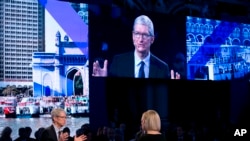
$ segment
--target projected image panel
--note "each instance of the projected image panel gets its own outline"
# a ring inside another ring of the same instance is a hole
[[[45,9],[44,19],[45,29],[44,35],[45,37],[45,51],[37,52],[33,53],[32,63],[33,75],[34,97],[40,97],[40,117],[49,115],[52,109],[56,107],[64,108],[66,112],[69,116],[88,116],[89,110],[89,93],[88,48],[88,5],[83,3],[75,3],[55,1],[49,1],[41,4]]]
[[[98,76],[121,78],[140,78],[139,75],[140,61],[144,61],[145,64],[144,69],[145,78],[158,79],[170,79],[170,70],[181,73],[181,78],[186,79],[186,61],[185,56],[186,52],[185,37],[185,17],[172,16],[170,15],[160,13],[136,11],[128,11],[124,9],[116,7],[94,6],[98,7],[98,11],[91,12],[90,18],[90,44],[91,61],[90,67],[91,75],[95,77]],[[105,60],[107,60],[107,71],[104,69],[105,65]],[[97,59],[99,61],[100,69],[96,61]],[[102,68],[106,73],[101,72]]]
[[[190,80],[231,80],[236,79],[245,78],[249,76],[250,70],[250,52],[249,43],[250,39],[249,34],[249,24],[240,23],[209,19],[187,16],[186,27],[186,34],[187,56],[187,78]]]
[[[5,1],[0,1],[0,9],[4,9],[0,15],[1,22],[0,35],[1,36],[0,43],[0,114],[2,127],[7,126],[12,127],[12,139],[18,138],[18,128],[30,125],[34,131],[31,136],[34,136],[35,131],[40,127],[45,127],[53,121],[46,118],[50,116],[50,111],[55,107],[63,107],[69,116],[80,116],[84,118],[67,118],[67,126],[71,127],[72,134],[75,134],[75,130],[81,126],[78,124],[89,123],[88,113],[89,115],[89,91],[88,68],[88,5],[86,4],[64,2],[55,0],[10,0]]]

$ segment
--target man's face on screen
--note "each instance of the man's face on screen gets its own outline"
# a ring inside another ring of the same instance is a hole
[[[132,35],[133,33],[133,43],[135,47],[135,50],[140,53],[148,53],[150,51],[150,47],[154,40],[154,37],[149,34],[149,28],[145,25],[138,24],[134,26],[134,29]]]

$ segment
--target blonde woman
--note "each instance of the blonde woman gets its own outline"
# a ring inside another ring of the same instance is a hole
[[[141,129],[146,133],[137,140],[140,141],[166,141],[166,139],[164,135],[160,133],[161,127],[161,122],[159,114],[154,110],[148,110],[142,114],[141,121]]]

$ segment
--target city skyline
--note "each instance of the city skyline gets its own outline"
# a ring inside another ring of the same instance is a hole
[[[61,33],[62,37],[67,36],[69,39],[69,41],[73,41],[69,33],[64,32],[65,27],[61,27],[60,22],[56,21],[55,17],[48,10],[43,4],[35,0],[29,1],[22,1],[18,1],[10,2],[0,2],[0,8],[6,10],[1,10],[1,24],[4,25],[0,28],[1,32],[0,47],[0,87],[5,87],[9,85],[22,86],[32,86],[33,81],[32,74],[32,57],[34,52],[42,52],[55,53],[56,49],[56,33],[59,32]],[[51,1],[46,4],[46,6],[53,5],[59,7],[62,5],[69,7],[74,8],[72,3],[66,2],[59,2]],[[82,35],[82,32],[78,33]],[[78,13],[75,11],[76,15]]]

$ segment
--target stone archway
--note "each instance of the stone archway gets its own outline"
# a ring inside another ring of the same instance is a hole
[[[81,71],[79,68],[73,67],[66,73],[66,82],[65,86],[66,90],[66,94],[67,96],[78,95],[82,95],[83,93],[83,81]]]

